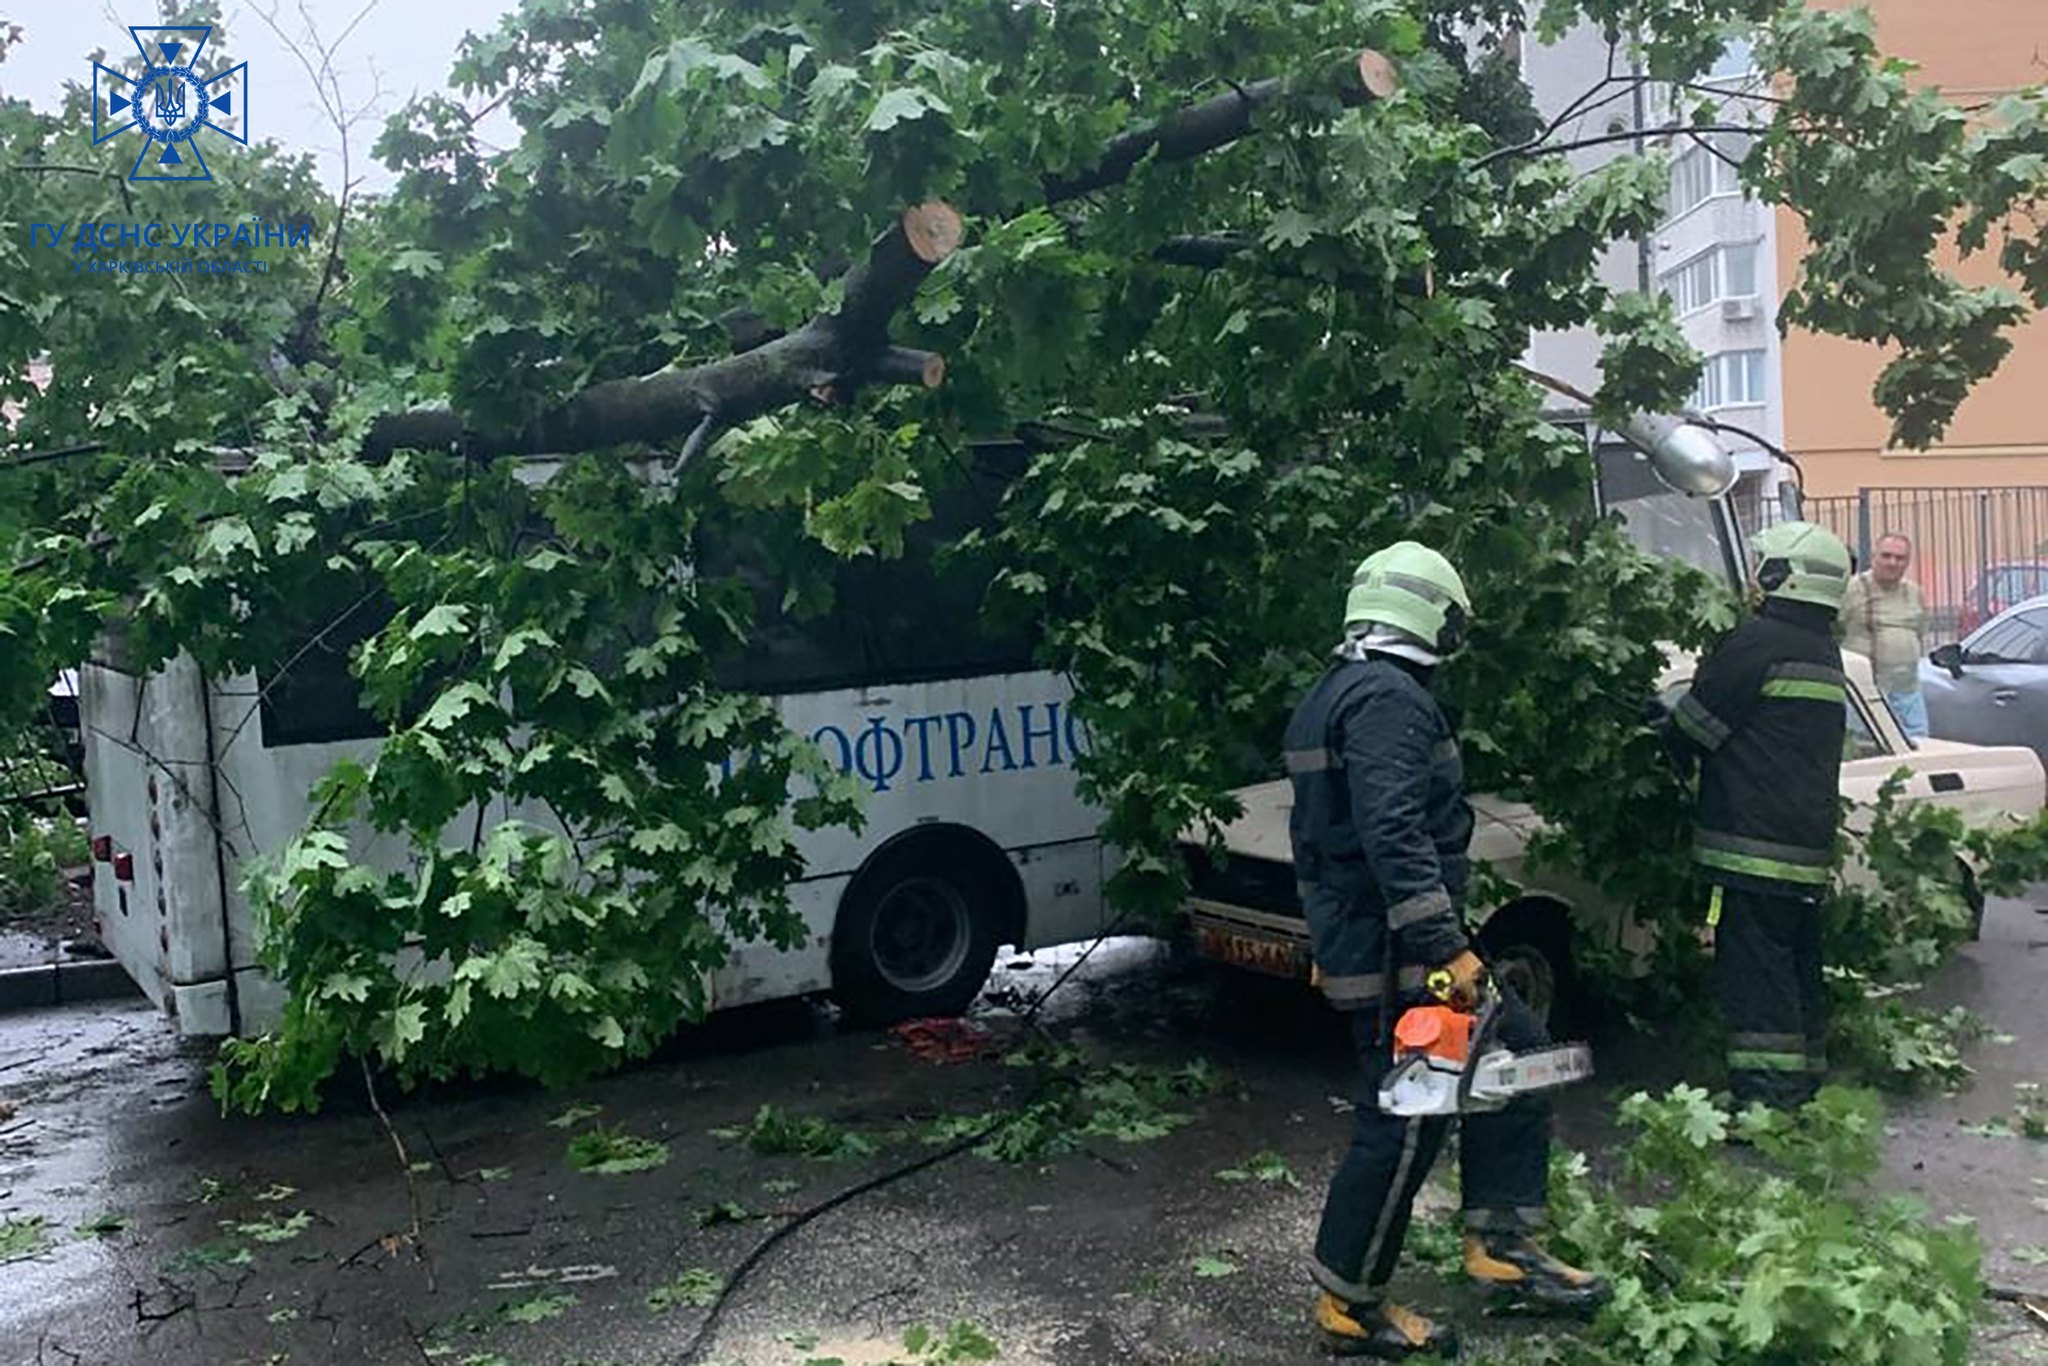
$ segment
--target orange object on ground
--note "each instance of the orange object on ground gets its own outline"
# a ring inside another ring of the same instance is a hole
[[[1472,1031],[1476,1023],[1476,1016],[1445,1006],[1416,1006],[1404,1012],[1395,1026],[1396,1056],[1421,1053],[1461,1065],[1469,1059]]]

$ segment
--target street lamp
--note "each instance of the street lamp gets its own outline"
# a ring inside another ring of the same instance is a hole
[[[1734,458],[1708,430],[1679,418],[1665,415],[1635,414],[1624,424],[1620,435],[1648,458],[1658,479],[1671,489],[1689,496],[1716,498],[1728,493],[1737,483],[1738,471]]]

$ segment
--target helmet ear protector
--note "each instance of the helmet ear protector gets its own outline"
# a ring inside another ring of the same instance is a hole
[[[1469,616],[1461,605],[1452,600],[1445,609],[1445,621],[1434,647],[1438,654],[1447,657],[1458,653],[1467,642],[1469,627]]]
[[[1756,574],[1757,585],[1766,593],[1773,592],[1783,587],[1791,576],[1792,568],[1790,561],[1784,558],[1773,558],[1764,561],[1760,564]]]

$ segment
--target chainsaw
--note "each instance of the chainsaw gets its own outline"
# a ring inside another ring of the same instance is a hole
[[[1386,1114],[1405,1117],[1449,1115],[1500,1110],[1517,1096],[1557,1088],[1592,1076],[1591,1050],[1583,1044],[1567,1044],[1518,1055],[1498,1044],[1495,1037],[1503,999],[1489,981],[1476,1012],[1461,1011],[1448,1003],[1451,977],[1441,970],[1430,975],[1427,984],[1440,1003],[1413,1007],[1404,1012],[1394,1028],[1394,1060],[1379,1089],[1379,1107]]]

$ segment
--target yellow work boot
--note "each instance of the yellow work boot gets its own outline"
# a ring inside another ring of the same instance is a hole
[[[1597,1274],[1565,1264],[1524,1234],[1467,1232],[1463,1243],[1466,1274],[1485,1291],[1493,1307],[1514,1312],[1593,1314],[1612,1297],[1611,1286]]]
[[[1448,1358],[1456,1357],[1458,1345],[1455,1331],[1388,1301],[1373,1305],[1352,1305],[1325,1291],[1318,1300],[1315,1316],[1326,1350],[1338,1356],[1368,1356],[1391,1361],[1427,1354]]]

